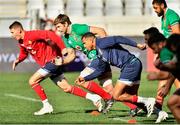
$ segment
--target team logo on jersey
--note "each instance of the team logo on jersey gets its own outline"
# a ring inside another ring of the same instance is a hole
[[[79,46],[74,47],[78,50],[81,50],[81,47]]]

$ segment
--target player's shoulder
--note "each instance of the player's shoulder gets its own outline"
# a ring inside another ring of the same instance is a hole
[[[76,28],[77,26],[77,28],[80,27],[85,26],[89,26],[87,24],[83,24],[75,23],[76,24],[71,24],[73,25],[71,26]]]
[[[163,56],[169,56],[167,55],[171,56],[174,55],[172,51],[171,51],[166,47],[165,47],[161,50],[160,55]]]
[[[168,8],[167,12],[167,16],[172,16],[170,17],[174,16],[179,18],[179,15],[173,10]]]

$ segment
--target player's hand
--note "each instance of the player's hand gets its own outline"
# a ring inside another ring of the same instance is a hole
[[[19,59],[17,59],[13,62],[12,69],[15,70],[15,68],[18,64],[20,62]]]
[[[156,58],[155,62],[154,60],[154,65],[156,68],[160,68],[161,63],[162,64],[160,60],[160,58]]]
[[[63,60],[62,57],[59,56],[55,58],[52,60],[52,64],[53,63],[58,66],[61,66],[63,64]]]
[[[141,50],[145,50],[147,45],[145,43],[143,44],[137,44],[137,48],[139,48]]]
[[[75,81],[76,84],[81,85],[85,83],[85,81],[83,77],[78,77]]]
[[[150,72],[152,73],[148,73],[147,78],[148,80],[152,81],[153,80],[157,80],[157,73],[155,72]]]
[[[170,88],[166,86],[161,88],[159,93],[158,94],[159,96],[164,97],[168,95],[170,89],[168,89]]]

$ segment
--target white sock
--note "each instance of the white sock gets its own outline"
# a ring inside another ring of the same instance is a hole
[[[95,94],[87,93],[86,95],[86,99],[88,99],[94,102],[96,102],[98,98],[101,98],[99,96]]]
[[[148,98],[138,96],[138,98],[137,102],[140,103],[144,103],[145,104],[147,102]]]
[[[47,106],[51,104],[48,102],[48,99],[46,99],[42,101],[43,105],[43,106]]]

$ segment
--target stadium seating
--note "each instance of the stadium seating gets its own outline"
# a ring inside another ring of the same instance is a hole
[[[84,14],[84,9],[83,11],[84,7],[84,0],[67,0],[67,5],[66,3],[67,7],[66,5],[66,11],[67,15],[72,16],[83,16]]]
[[[50,19],[54,19],[58,14],[63,13],[64,13],[64,1],[62,0],[48,0],[47,3],[47,10],[46,8],[47,18]]]
[[[105,15],[108,16],[122,16],[123,14],[123,5],[122,0],[106,0],[105,3]]]
[[[125,15],[130,16],[141,16],[142,15],[142,11],[143,7],[142,0],[125,0]]]
[[[103,0],[86,0],[86,16],[103,16],[104,15],[103,8]]]
[[[11,18],[18,17],[22,17],[20,18],[26,17],[26,0],[0,0],[0,18],[9,18],[13,17]]]
[[[33,12],[37,10],[40,18],[45,18],[46,17],[45,14],[45,10],[44,1],[42,0],[28,0],[27,7],[28,12],[28,16],[31,17],[32,13]]]
[[[144,6],[145,4],[144,9],[144,14],[147,15],[155,15],[155,11],[154,13],[152,5],[152,0],[144,0]]]

